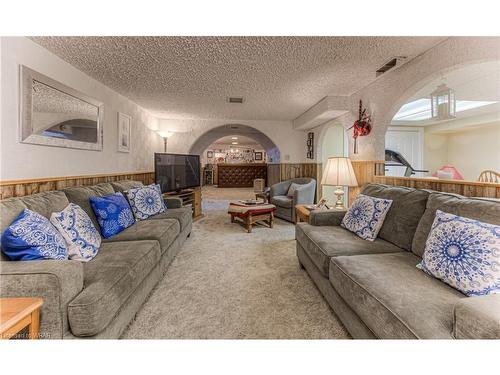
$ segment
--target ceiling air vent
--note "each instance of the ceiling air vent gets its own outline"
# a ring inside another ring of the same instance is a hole
[[[242,104],[244,102],[244,98],[242,97],[228,97],[227,100],[228,103],[237,104]]]
[[[406,58],[406,56],[398,56],[393,58],[386,63],[380,68],[376,71],[376,75],[377,77],[383,74],[397,66],[403,65],[402,64]]]

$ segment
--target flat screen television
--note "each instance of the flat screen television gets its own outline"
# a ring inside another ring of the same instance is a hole
[[[189,188],[200,186],[200,159],[199,155],[191,155],[164,153],[155,153],[155,182],[160,185],[162,193],[169,192],[178,191]]]

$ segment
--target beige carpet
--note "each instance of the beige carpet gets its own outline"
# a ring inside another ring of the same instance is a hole
[[[125,339],[144,338],[163,338],[241,339],[245,338],[266,339],[307,339],[348,338],[347,333],[305,272],[299,267],[295,253],[294,226],[278,219],[273,230],[259,225],[249,235],[240,225],[231,224],[227,211],[228,199],[247,198],[253,197],[252,190],[207,188],[203,193],[204,218],[195,223],[191,237],[186,241],[181,252],[173,262],[165,275],[123,335]]]

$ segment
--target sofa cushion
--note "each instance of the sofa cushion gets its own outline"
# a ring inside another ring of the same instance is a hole
[[[37,212],[49,219],[50,219],[52,213],[55,212],[62,211],[70,203],[67,198],[65,194],[61,191],[49,191],[27,196],[20,198],[26,205],[30,210]]]
[[[98,185],[83,187],[75,187],[64,189],[63,191],[70,203],[74,203],[81,207],[87,214],[91,219],[95,227],[99,229],[99,225],[90,203],[89,199],[93,196],[102,196],[109,195],[114,193],[113,187],[108,183],[103,183]]]
[[[335,257],[331,259],[329,278],[334,288],[378,338],[452,338],[454,306],[459,300],[467,297],[445,284],[435,279],[416,268],[420,258],[408,252],[401,253]]]
[[[116,192],[122,192],[122,193],[130,189],[139,187],[143,186],[143,183],[139,181],[127,180],[121,180],[123,181],[112,182],[110,183],[115,191]]]
[[[321,227],[309,225],[305,223],[298,223],[296,227],[296,238],[324,277],[328,278],[330,258],[338,256],[366,254],[400,252],[404,250],[382,239],[377,239],[373,241],[366,241],[362,239],[355,234],[339,226]]]
[[[72,333],[76,336],[93,336],[102,331],[111,321],[128,298],[145,278],[157,265],[160,259],[160,249],[157,241],[131,241],[125,242],[103,243],[97,256],[91,261],[84,264],[84,290],[68,304],[68,318]]]
[[[180,233],[180,225],[178,221],[174,219],[158,219],[154,220],[150,220],[140,221],[116,235],[102,241],[106,243],[111,242],[145,240],[155,240],[159,242],[162,253],[163,254],[174,241]]]
[[[362,194],[378,198],[391,199],[393,202],[390,209],[378,234],[380,238],[390,242],[410,252],[413,239],[419,222],[425,210],[429,192],[424,190],[419,190],[403,187],[398,187],[376,184],[369,184],[363,188]]]
[[[148,220],[165,219],[175,219],[179,222],[180,226],[180,230],[182,231],[189,226],[192,221],[192,209],[189,207],[182,207],[184,208],[168,209],[163,213],[162,213],[149,217]]]
[[[495,225],[500,225],[500,202],[481,199],[467,198],[462,196],[451,194],[438,192],[430,194],[426,209],[418,225],[412,245],[412,252],[421,257],[424,253],[426,242],[435,218],[436,210],[441,210],[441,211]]]
[[[275,196],[271,198],[271,203],[277,206],[285,208],[291,208],[294,200],[286,196]]]

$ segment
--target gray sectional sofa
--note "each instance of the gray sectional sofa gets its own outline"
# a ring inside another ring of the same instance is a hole
[[[120,336],[160,279],[191,232],[192,224],[191,208],[182,208],[180,199],[166,199],[167,211],[143,221],[139,221],[114,237],[103,240],[97,256],[89,262],[44,260],[40,261],[9,261],[3,255],[0,264],[0,297],[12,297],[35,296],[42,297],[44,301],[41,311],[41,337],[54,339],[69,338],[116,338]],[[124,191],[143,184],[135,181],[110,182],[93,186],[68,188],[61,191],[51,191],[18,198],[12,198],[0,201],[0,228],[2,232],[25,207],[49,218],[52,212],[62,210],[71,202],[81,206],[99,229],[97,222],[89,203],[90,196],[101,196]]]
[[[338,211],[312,211],[309,224],[300,222],[296,227],[297,253],[300,264],[308,273],[331,307],[354,338],[421,338],[438,339],[471,338],[500,339],[500,294],[477,297],[467,297],[460,292],[416,268],[422,257],[429,232],[437,209],[500,226],[500,202],[468,198],[451,194],[373,184],[364,187],[362,194],[394,200],[376,240],[372,242],[364,240],[339,226],[345,213]]]

